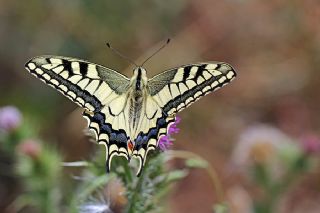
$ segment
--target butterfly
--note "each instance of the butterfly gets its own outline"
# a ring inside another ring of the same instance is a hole
[[[84,109],[83,115],[88,121],[88,126],[95,134],[97,142],[104,145],[106,150],[106,171],[110,171],[112,158],[116,155],[123,156],[129,161],[133,157],[139,159],[139,168],[137,173],[138,177],[145,163],[148,152],[157,148],[159,139],[166,134],[171,124],[175,122],[176,114],[207,94],[218,89],[227,84],[236,77],[236,72],[229,64],[221,62],[209,62],[185,65],[165,71],[148,80],[146,70],[141,66],[134,67],[133,75],[130,79],[123,75],[109,68],[83,60],[74,58],[48,55],[35,57],[28,61],[25,66],[29,72],[67,97]]]

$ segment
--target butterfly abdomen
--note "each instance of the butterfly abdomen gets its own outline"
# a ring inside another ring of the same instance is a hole
[[[139,90],[133,90],[130,96],[129,108],[129,112],[130,124],[132,131],[132,139],[134,139],[137,130],[141,115],[143,104],[143,92]]]

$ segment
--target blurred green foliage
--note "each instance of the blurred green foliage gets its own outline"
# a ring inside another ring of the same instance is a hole
[[[164,207],[162,207],[163,199],[169,191],[171,184],[182,179],[188,175],[188,168],[201,168],[205,169],[209,166],[204,160],[195,158],[195,154],[185,154],[187,168],[183,169],[174,169],[168,172],[165,168],[167,161],[182,155],[171,151],[170,158],[167,152],[161,153],[158,151],[149,157],[141,176],[137,177],[134,171],[138,169],[137,161],[129,164],[127,160],[123,158],[117,158],[112,165],[111,172],[106,175],[104,166],[101,166],[106,154],[102,149],[98,150],[89,161],[62,163],[62,154],[55,148],[42,142],[33,134],[25,134],[27,128],[32,128],[24,122],[22,117],[17,109],[11,106],[9,107],[0,108],[0,134],[1,142],[0,147],[2,152],[7,153],[13,161],[12,164],[15,169],[11,174],[7,174],[11,179],[11,181],[18,181],[21,185],[20,191],[11,204],[7,206],[7,210],[21,212],[21,211],[32,212],[103,212],[111,210],[115,212],[142,213],[164,211]],[[80,171],[81,175],[73,178],[67,178],[63,177],[63,166],[74,167],[85,167]],[[2,170],[1,175],[6,173]],[[174,130],[178,131],[176,125]],[[171,139],[173,135],[169,135]],[[68,187],[71,183],[72,187]]]

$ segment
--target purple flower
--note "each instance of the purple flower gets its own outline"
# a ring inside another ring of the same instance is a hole
[[[173,144],[172,141],[174,139],[168,137],[170,136],[166,135],[164,135],[166,136],[162,136],[159,140],[159,141],[158,145],[161,150],[164,151],[168,149],[169,149],[169,147]]]
[[[169,148],[173,143],[174,138],[172,138],[172,134],[175,134],[179,132],[180,130],[177,126],[177,124],[179,124],[181,120],[181,118],[177,116],[174,123],[172,123],[169,127],[167,135],[163,136],[159,139],[159,143],[158,144],[159,148],[163,151],[168,150]]]
[[[177,116],[175,121],[174,123],[170,125],[168,132],[169,135],[179,133],[180,129],[177,127],[177,123],[178,125],[181,121],[181,118]]]
[[[306,154],[313,154],[320,153],[320,139],[317,135],[313,134],[310,134],[303,136],[301,140],[303,149]]]
[[[22,116],[20,112],[16,107],[12,106],[8,106],[0,108],[0,131],[1,129],[9,132],[14,130],[19,127],[20,123],[21,125]]]

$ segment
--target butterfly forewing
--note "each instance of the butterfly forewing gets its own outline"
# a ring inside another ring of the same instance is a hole
[[[183,66],[166,71],[152,78],[148,82],[150,94],[167,115],[173,115],[187,107],[203,96],[211,92],[220,88],[228,83],[235,78],[236,74],[233,68],[228,64],[220,62],[213,62],[211,63],[202,63]]]
[[[78,59],[56,56],[41,56],[32,59],[26,63],[27,70],[40,79],[57,90],[82,107],[90,111],[100,111],[106,103],[103,103],[106,98],[112,93],[121,94],[125,91],[129,83],[129,79],[122,75],[110,69]]]

